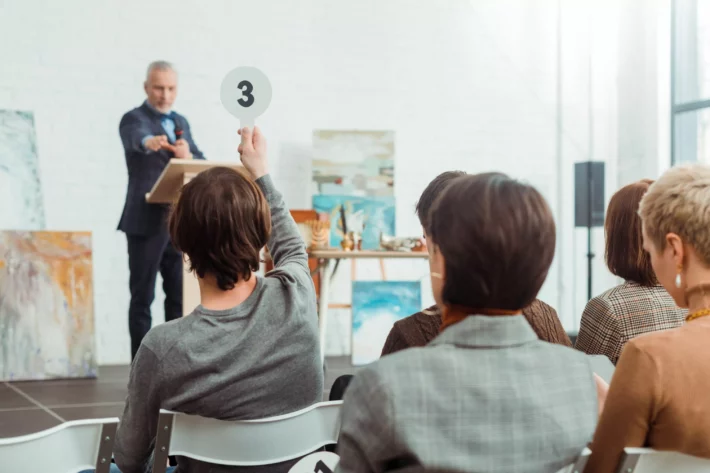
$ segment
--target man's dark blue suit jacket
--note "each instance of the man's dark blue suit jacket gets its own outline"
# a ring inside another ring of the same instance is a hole
[[[117,228],[129,235],[154,235],[165,229],[169,206],[160,204],[148,204],[144,196],[149,192],[172,157],[172,153],[166,150],[155,152],[146,151],[141,141],[148,135],[167,135],[161,122],[164,117],[145,103],[126,113],[120,121],[119,132],[123,143],[128,174],[128,187],[123,211]],[[189,144],[194,159],[206,159],[193,141],[188,121],[182,116],[172,111],[170,115],[177,127],[183,128],[182,136]]]

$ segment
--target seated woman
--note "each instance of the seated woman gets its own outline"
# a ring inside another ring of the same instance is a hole
[[[388,335],[382,351],[383,356],[411,347],[423,346],[427,344],[438,335],[441,324],[441,316],[437,307],[433,306],[396,322]],[[554,308],[536,298],[529,306],[523,309],[523,314],[535,332],[541,340],[568,346],[572,344],[561,323]],[[435,200],[453,180],[467,174],[461,171],[449,171],[439,175],[427,186],[416,205],[416,212],[424,232],[425,239],[428,239],[426,231],[429,211]]]
[[[591,439],[597,420],[598,401],[589,357],[571,348],[541,341],[521,312],[533,302],[547,275],[555,250],[555,225],[551,211],[538,190],[498,173],[462,176],[451,182],[430,211],[427,232],[433,294],[442,314],[442,331],[428,346],[409,349],[384,357],[360,370],[345,394],[338,450],[341,458],[337,470],[343,472],[376,472],[396,470],[465,472],[470,471],[552,473],[574,460]]]
[[[575,347],[585,353],[605,355],[616,365],[624,345],[631,339],[644,333],[674,328],[683,324],[687,311],[677,307],[673,299],[658,282],[648,255],[643,248],[641,221],[638,215],[639,203],[653,181],[643,180],[624,187],[614,194],[609,203],[605,225],[606,239],[606,265],[613,274],[624,279],[624,283],[605,292],[589,301],[582,315],[580,329]]]
[[[659,280],[680,307],[688,309],[687,323],[678,328],[642,335],[628,342],[618,362],[608,394],[607,401],[591,446],[592,453],[585,471],[590,473],[615,471],[624,447],[648,447],[660,450],[669,450],[710,459],[710,368],[707,361],[710,354],[710,276],[710,168],[701,164],[670,169],[649,188],[640,205],[644,247],[650,255],[652,265]]]
[[[212,418],[228,420],[264,418],[296,411],[321,401],[323,391],[323,366],[320,358],[315,294],[304,245],[298,229],[268,173],[265,140],[258,129],[241,131],[240,159],[254,180],[234,170],[220,167],[200,173],[184,187],[170,217],[169,228],[173,242],[189,259],[192,270],[199,279],[201,303],[190,315],[155,327],[145,337],[132,364],[125,410],[118,429],[114,451],[116,463],[123,473],[144,473],[150,461],[160,408]],[[236,467],[222,467],[179,456],[177,471],[241,471]],[[276,268],[266,277],[255,275],[260,263],[260,251],[267,243]],[[267,471],[287,471],[294,461],[268,466]]]

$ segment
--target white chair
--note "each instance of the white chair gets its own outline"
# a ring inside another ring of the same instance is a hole
[[[588,355],[590,359],[590,363],[593,371],[607,383],[610,383],[614,372],[615,368],[614,364],[604,355]]]
[[[657,451],[652,449],[642,448],[625,448],[621,461],[616,471],[622,473],[710,473],[710,460],[691,456],[675,452],[663,451]]]
[[[332,401],[319,403],[299,411],[280,416],[256,420],[240,421],[224,421],[162,410],[160,412],[154,459],[153,473],[165,473],[167,456],[183,456],[214,464],[234,466],[249,466],[273,464],[302,457],[320,448],[337,442],[340,429],[340,412],[343,401]]]
[[[75,473],[87,469],[95,469],[97,473],[109,473],[115,436],[119,419],[114,417],[105,419],[85,420],[66,422],[50,429],[24,436],[0,439],[0,470],[4,473],[42,472]]]
[[[557,473],[583,473],[585,467],[592,451],[587,448],[585,448],[578,457],[575,462],[560,469]]]

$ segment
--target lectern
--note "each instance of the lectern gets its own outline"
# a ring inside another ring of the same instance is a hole
[[[234,162],[219,162],[199,160],[171,159],[151,190],[146,196],[146,202],[153,204],[172,204],[176,199],[181,188],[195,176],[201,172],[214,167],[226,167],[240,171],[245,172],[242,165]],[[184,262],[185,271],[183,277],[183,315],[189,315],[200,302],[200,295],[198,282],[196,276],[187,272],[190,264],[185,257]]]

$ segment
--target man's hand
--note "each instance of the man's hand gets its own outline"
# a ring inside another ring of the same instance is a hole
[[[253,131],[245,127],[238,132],[241,136],[241,143],[238,148],[241,161],[244,166],[250,173],[255,180],[260,178],[268,174],[268,165],[266,145],[266,141],[259,128],[254,126]]]
[[[161,146],[162,148],[170,151],[174,154],[175,158],[182,159],[191,159],[192,155],[190,151],[189,144],[186,140],[182,139],[178,139],[174,146],[167,142]]]
[[[164,145],[168,144],[167,136],[163,135],[158,136],[153,136],[145,141],[144,145],[146,149],[151,151],[156,152],[163,148]]]

